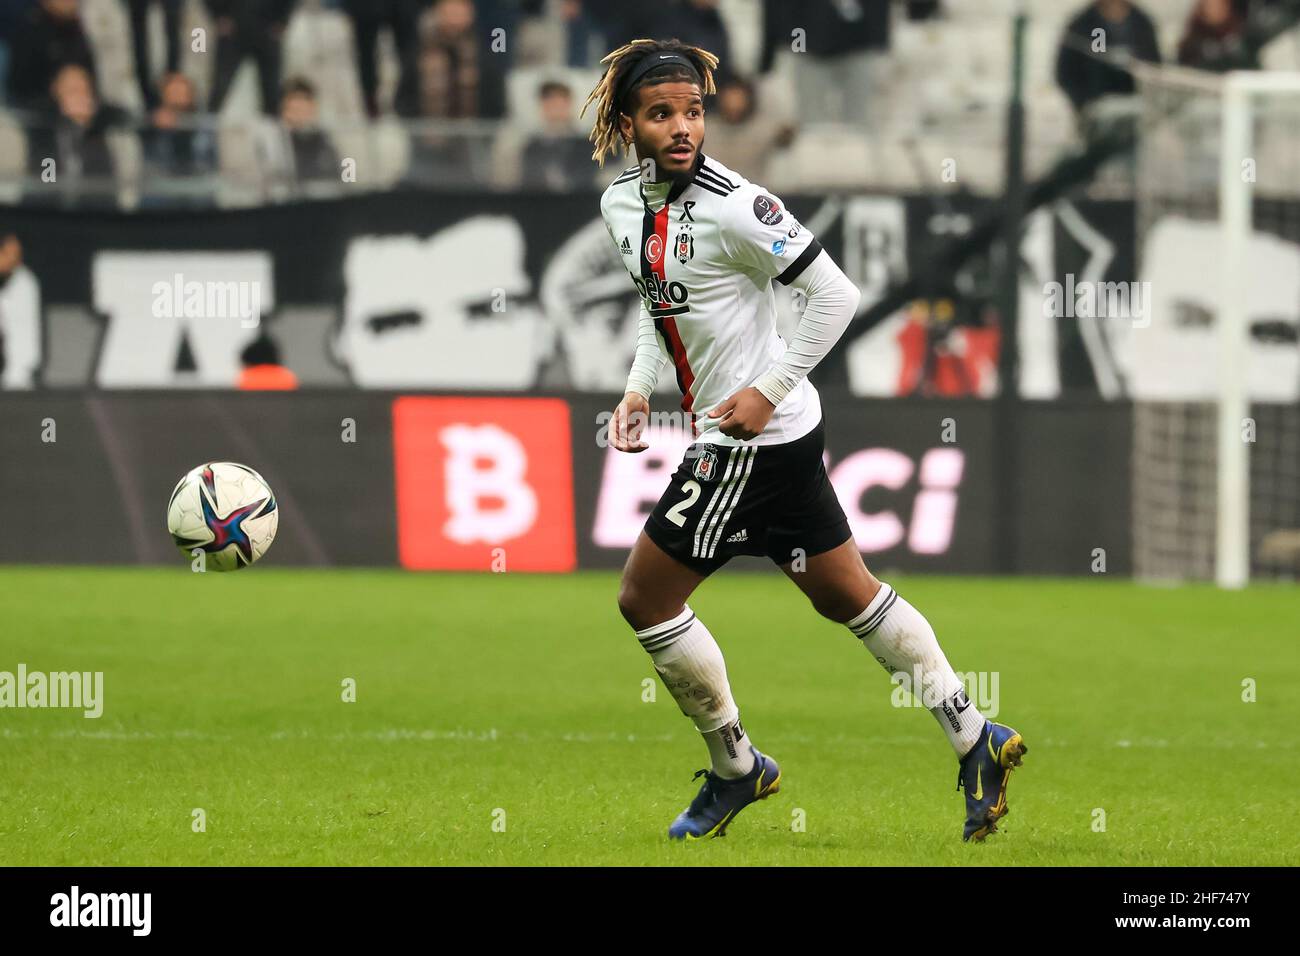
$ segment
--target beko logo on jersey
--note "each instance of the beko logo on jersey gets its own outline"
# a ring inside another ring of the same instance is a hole
[[[672,310],[671,314],[677,314],[689,311],[687,304],[689,293],[685,285],[679,281],[665,282],[653,273],[647,278],[633,276],[633,281],[639,294],[648,301],[648,310],[651,315],[664,314],[665,310]]]

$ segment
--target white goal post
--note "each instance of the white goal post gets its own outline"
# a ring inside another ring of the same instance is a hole
[[[1253,184],[1256,178],[1248,176],[1242,162],[1254,156],[1255,98],[1261,95],[1285,95],[1300,98],[1300,74],[1234,71],[1223,79],[1222,140],[1220,156],[1220,214],[1223,249],[1221,300],[1218,307],[1220,363],[1217,427],[1218,475],[1215,580],[1223,588],[1241,588],[1250,578],[1250,510],[1249,445],[1242,437],[1243,423],[1249,416],[1249,385],[1246,374],[1248,334],[1247,291],[1247,252],[1253,228]]]
[[[1154,278],[1158,330],[1146,343],[1145,366],[1136,361],[1129,381],[1134,399],[1134,569],[1140,578],[1170,580],[1211,578],[1222,588],[1242,588],[1257,568],[1292,578],[1300,564],[1300,270],[1300,73],[1240,71],[1219,75],[1167,66],[1136,69],[1143,106],[1136,187],[1139,272]],[[1183,352],[1184,344],[1197,341],[1196,322],[1207,323],[1198,345]],[[1274,335],[1262,345],[1253,324]]]

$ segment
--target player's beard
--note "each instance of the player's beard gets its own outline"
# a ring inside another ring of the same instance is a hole
[[[674,186],[684,185],[692,180],[702,157],[703,136],[698,143],[693,143],[695,150],[690,165],[682,171],[670,170],[657,158],[658,154],[652,149],[647,149],[643,152],[641,144],[636,144],[636,154],[641,162],[643,156],[648,155],[655,158],[655,167],[658,174],[655,182],[669,182]],[[665,150],[672,148],[672,143]]]

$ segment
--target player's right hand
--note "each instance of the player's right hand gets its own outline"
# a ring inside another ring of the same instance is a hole
[[[637,393],[628,391],[616,408],[609,426],[610,443],[616,450],[635,453],[645,450],[650,446],[640,438],[649,419],[650,406],[647,398]]]

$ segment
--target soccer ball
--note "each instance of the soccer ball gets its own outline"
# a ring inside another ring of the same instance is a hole
[[[167,510],[168,529],[175,544],[189,558],[195,549],[204,552],[203,567],[218,571],[238,570],[258,560],[270,547],[278,527],[278,510],[274,495],[262,476],[247,466],[231,462],[209,462],[192,469],[178,482],[169,499]]]

